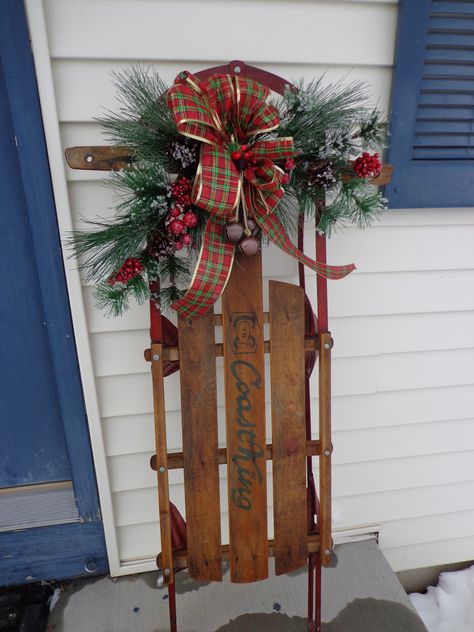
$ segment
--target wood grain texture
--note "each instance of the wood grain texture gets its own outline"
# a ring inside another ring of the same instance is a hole
[[[306,537],[307,533],[306,500],[306,438],[305,415],[304,292],[299,286],[273,281],[269,281],[270,337],[273,344],[270,356],[271,377],[272,429],[273,455],[273,494],[275,546],[275,571],[278,576],[305,566],[307,559]]]
[[[331,495],[332,491],[331,478],[331,456],[332,452],[331,433],[331,333],[320,333],[319,370],[319,425],[320,447],[320,520],[321,561],[323,566],[329,565],[331,558],[332,543],[331,532]]]
[[[106,146],[77,146],[67,148],[65,151],[66,160],[70,168],[75,169],[108,171],[121,169],[130,166],[133,159],[130,149],[126,147]]]
[[[188,320],[180,316],[178,322],[181,378],[180,380],[183,440],[183,458],[187,529],[188,567],[190,576],[197,580],[208,581],[222,579],[218,451],[217,399],[214,322],[214,316],[212,310],[202,317]]]
[[[240,257],[236,259],[228,284],[222,297],[227,446],[228,452],[228,483],[231,581],[236,582],[256,581],[268,577],[267,502],[265,449],[265,369],[264,364],[261,254],[250,258]]]
[[[154,418],[157,464],[157,477],[162,556],[164,579],[166,584],[173,583],[173,567],[169,492],[166,427],[165,411],[162,344],[151,344],[152,360],[151,365],[153,396]]]

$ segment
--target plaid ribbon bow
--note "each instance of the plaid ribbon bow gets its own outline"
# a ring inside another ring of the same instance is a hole
[[[214,75],[203,81],[185,71],[179,74],[174,84],[167,92],[167,101],[180,134],[201,141],[200,161],[193,186],[192,202],[211,214],[204,231],[201,250],[191,285],[183,297],[171,306],[187,317],[200,316],[207,312],[223,291],[231,272],[236,246],[225,237],[225,225],[229,220],[238,218],[240,203],[245,215],[253,217],[265,235],[285,252],[326,278],[335,279],[343,278],[353,270],[355,266],[327,266],[310,259],[294,246],[273,211],[285,193],[282,186],[285,173],[274,161],[281,161],[294,155],[293,138],[280,138],[256,140],[251,146],[257,165],[249,165],[241,171],[235,164],[231,154],[234,146],[246,143],[258,134],[276,129],[279,125],[278,110],[266,101],[270,93],[268,88],[252,80],[228,75]]]

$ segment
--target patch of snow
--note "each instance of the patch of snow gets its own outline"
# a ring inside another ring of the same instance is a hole
[[[426,594],[412,593],[408,596],[429,632],[473,632],[474,628],[474,566],[460,571],[441,573],[436,587],[429,586]]]
[[[50,612],[51,611],[52,611],[58,602],[61,596],[62,591],[60,587],[56,587],[48,602]]]

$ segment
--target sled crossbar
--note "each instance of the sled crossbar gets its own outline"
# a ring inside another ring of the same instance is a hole
[[[179,361],[179,346],[164,346],[163,351],[163,361]],[[304,342],[304,351],[315,351],[319,349],[318,335],[315,336],[307,337]],[[215,357],[223,357],[224,354],[223,343],[215,343]],[[151,349],[145,349],[144,356],[146,361],[151,361]],[[264,353],[270,353],[270,341],[266,340],[264,343]]]
[[[179,451],[167,453],[168,467],[169,470],[176,469],[183,469],[183,452]],[[318,440],[305,441],[306,442],[306,456],[319,456],[320,449]],[[224,446],[218,449],[218,461],[219,465],[223,465],[227,464],[227,450]],[[265,456],[266,460],[272,460],[273,456],[273,448],[272,444],[267,444],[265,450]],[[156,463],[156,455],[153,455],[150,459],[150,466],[152,470],[156,471],[157,468]]]
[[[187,569],[188,565],[188,553],[186,549],[175,549],[173,553],[174,570],[176,572]],[[309,555],[319,552],[319,534],[308,535],[306,543],[308,554]],[[222,562],[229,562],[229,554],[230,548],[228,544],[224,544],[221,548]],[[274,552],[275,540],[268,540],[268,549],[270,557],[274,556]],[[156,563],[159,568],[162,568],[162,554],[160,553],[157,557]]]

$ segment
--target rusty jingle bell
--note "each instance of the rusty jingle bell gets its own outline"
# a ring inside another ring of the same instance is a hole
[[[237,221],[232,222],[226,225],[226,235],[230,242],[238,244],[240,250],[244,256],[254,256],[260,251],[260,241],[257,236],[259,231],[257,223],[253,219],[249,218],[247,221],[247,225],[246,229],[241,222]]]
[[[249,236],[244,238],[240,241],[238,245],[241,251],[244,256],[253,256],[257,254],[260,249],[260,241],[257,237]]]

